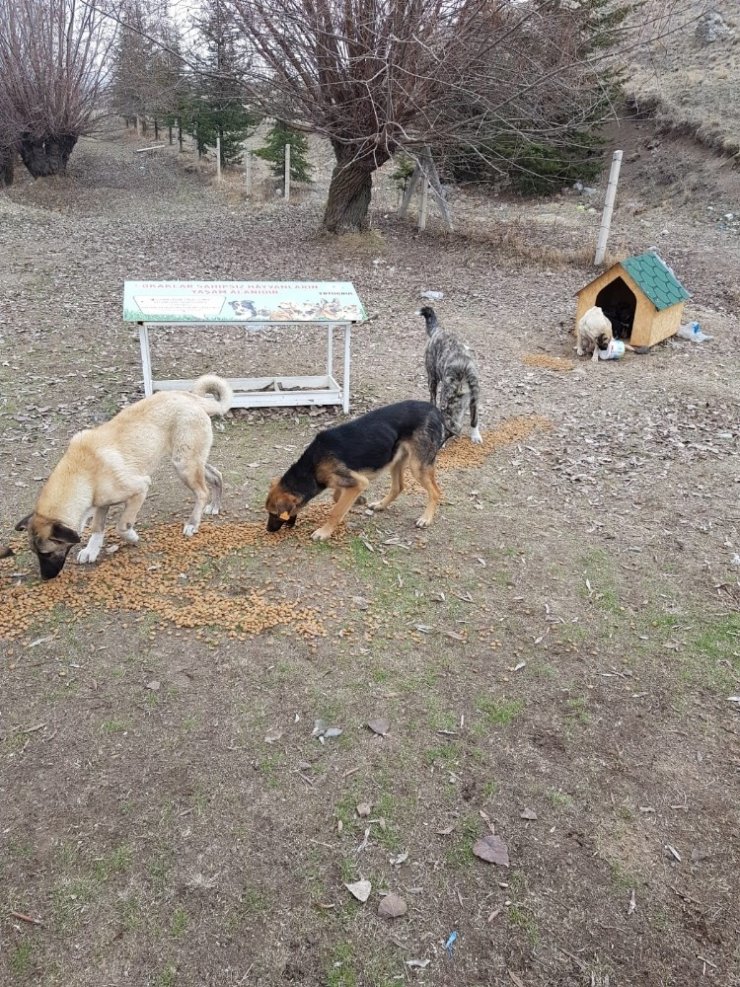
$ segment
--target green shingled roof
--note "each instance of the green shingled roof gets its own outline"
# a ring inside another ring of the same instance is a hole
[[[652,252],[647,252],[637,256],[630,257],[621,262],[622,266],[652,302],[659,311],[666,309],[689,298],[689,294],[662,259],[656,254]]]

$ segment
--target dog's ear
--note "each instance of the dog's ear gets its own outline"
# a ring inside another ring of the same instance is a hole
[[[27,515],[18,522],[15,527],[15,531],[24,531],[28,529],[29,523],[33,516],[33,512]]]
[[[52,540],[58,541],[72,545],[81,542],[80,536],[70,528],[60,522],[55,521],[52,525],[50,536]]]

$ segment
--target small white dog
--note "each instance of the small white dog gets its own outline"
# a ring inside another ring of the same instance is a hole
[[[605,350],[613,337],[612,324],[599,306],[592,306],[577,323],[577,347],[576,351],[578,356],[591,355],[593,361],[598,360],[598,349]]]

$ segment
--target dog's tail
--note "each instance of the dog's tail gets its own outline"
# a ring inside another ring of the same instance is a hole
[[[476,430],[478,426],[478,405],[480,388],[478,375],[475,366],[470,362],[467,367],[467,380],[470,397],[470,404],[469,404],[471,428]]]
[[[425,306],[418,310],[417,311],[416,315],[421,315],[425,319],[427,335],[430,337],[434,334],[439,327],[439,325],[436,314],[433,308],[429,306]]]
[[[225,380],[215,375],[210,374],[200,377],[194,384],[193,393],[204,400],[204,406],[209,415],[223,415],[230,409],[233,399],[233,391]]]

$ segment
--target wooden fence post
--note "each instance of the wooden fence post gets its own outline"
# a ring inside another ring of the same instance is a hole
[[[251,197],[251,167],[252,159],[251,152],[247,150],[245,153],[245,180],[246,196]]]
[[[421,187],[421,199],[419,216],[418,221],[418,229],[423,232],[426,228],[428,209],[428,202],[429,182],[426,174],[422,170]]]
[[[286,203],[289,199],[290,193],[290,168],[291,146],[290,144],[285,144],[285,164],[284,187],[284,196]]]
[[[221,142],[220,137],[216,137],[216,175],[217,181],[221,182]]]
[[[595,266],[601,265],[605,259],[607,241],[609,234],[612,215],[623,154],[622,149],[614,152],[612,161],[601,224],[594,261]]]

